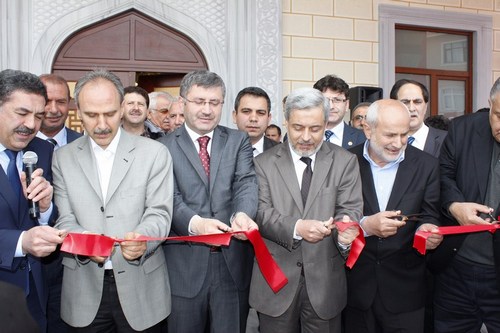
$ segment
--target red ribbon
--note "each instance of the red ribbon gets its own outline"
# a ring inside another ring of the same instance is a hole
[[[489,231],[493,233],[500,228],[500,224],[490,224],[488,225],[476,225],[454,226],[447,226],[437,227],[438,231],[437,233],[426,231],[418,231],[415,233],[413,246],[416,250],[424,256],[426,252],[426,241],[429,236],[433,234],[449,235],[480,232],[485,231]]]
[[[61,251],[79,255],[107,257],[111,255],[114,244],[123,242],[128,240],[115,238],[102,235],[74,233],[69,233],[64,240],[61,247]],[[243,232],[254,247],[256,259],[260,269],[265,279],[273,291],[276,293],[284,287],[288,283],[288,279],[272,257],[257,229]],[[141,236],[132,240],[137,241],[162,241],[166,240],[185,241],[197,243],[204,243],[227,246],[230,244],[231,236],[236,233],[226,233],[203,235],[171,237],[163,238]]]
[[[346,262],[346,267],[352,268],[356,262],[360,255],[364,247],[366,242],[364,236],[363,231],[357,222],[338,222],[334,222],[336,226],[339,231],[343,231],[352,226],[357,226],[359,234],[352,243],[349,255]]]

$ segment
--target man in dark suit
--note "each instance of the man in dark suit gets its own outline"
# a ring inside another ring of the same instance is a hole
[[[350,150],[357,155],[363,184],[364,216],[360,223],[366,236],[366,245],[356,264],[348,274],[348,305],[345,311],[346,332],[394,332],[398,331],[422,333],[423,329],[425,290],[425,257],[418,254],[412,247],[414,235],[417,230],[430,231],[437,231],[439,211],[439,169],[437,159],[407,144],[410,121],[410,115],[407,109],[401,102],[393,100],[380,100],[373,103],[368,110],[365,125],[365,132],[368,139],[365,144]],[[433,249],[438,246],[443,237],[433,234],[426,242],[427,249]],[[423,214],[419,220],[407,220],[400,214],[418,214]]]
[[[71,99],[69,87],[65,79],[55,74],[44,74],[39,77],[47,89],[48,101],[45,107],[45,111],[46,113],[37,136],[52,143],[55,150],[69,143],[83,135],[65,126],[66,121],[69,113],[69,104]]]
[[[265,134],[267,128],[271,120],[271,103],[268,94],[262,89],[258,87],[247,87],[239,92],[235,100],[233,114],[232,112],[233,122],[237,125],[238,129],[248,133],[253,150],[254,157],[277,144],[276,142],[266,137]]]
[[[350,126],[344,122],[344,117],[349,107],[349,86],[344,80],[334,75],[327,75],[315,83],[313,87],[321,91],[330,104],[330,110],[325,132],[325,141],[333,143],[346,149],[348,149],[364,142],[366,138],[363,131]]]
[[[225,94],[225,84],[217,74],[206,71],[196,71],[186,74],[181,83],[180,94],[184,102],[184,125],[160,140],[174,157],[173,161],[175,185],[174,194],[174,207],[171,236],[201,235],[258,228],[253,219],[256,213],[258,188],[254,170],[252,148],[246,133],[219,126]],[[167,243],[164,247],[172,290],[172,312],[168,320],[169,332],[183,333],[190,332],[197,333],[206,331],[217,332],[244,332],[248,310],[248,293],[253,261],[253,252],[250,244],[242,239],[233,239],[229,247],[222,247],[184,243]]]
[[[249,303],[259,312],[260,332],[340,332],[341,323],[340,314],[346,303],[347,292],[344,265],[351,243],[359,233],[357,227],[351,227],[342,232],[335,231],[333,221],[342,220],[346,214],[348,219],[358,221],[362,213],[362,201],[361,182],[356,157],[340,147],[323,141],[323,135],[330,107],[328,101],[314,88],[303,88],[291,92],[286,101],[285,116],[288,132],[288,141],[269,150],[255,158],[256,170],[259,181],[259,203],[257,221],[267,246],[288,278],[288,284],[275,294],[265,281],[258,267],[254,265]]]
[[[435,157],[439,157],[441,146],[448,132],[424,125],[429,99],[429,94],[427,88],[421,83],[417,81],[408,79],[401,79],[396,82],[392,88],[390,94],[390,98],[401,101],[409,109],[411,118],[410,122],[409,143],[413,146],[430,154]]]
[[[490,111],[472,114],[453,119],[450,125],[448,135],[444,141],[440,157],[441,181],[441,209],[446,218],[445,223],[452,225],[486,225],[497,219],[500,214],[500,80],[496,80],[490,92]],[[486,232],[482,232],[450,236],[446,236],[442,244],[431,257],[431,268],[438,272],[436,277],[434,305],[435,313],[435,332],[478,332],[483,322],[486,326],[489,332],[500,332],[500,235],[498,231],[493,234]]]
[[[53,74],[44,74],[39,77],[46,87],[48,100],[45,106],[45,116],[36,137],[46,140],[52,144],[55,150],[79,138],[82,134],[64,126],[69,113],[69,104],[71,99],[69,87],[66,80],[60,76]],[[45,274],[48,286],[47,325],[48,332],[54,332],[63,333],[67,331],[67,326],[60,317],[61,291],[63,270],[62,263],[62,255],[58,249],[51,254],[43,259]]]
[[[42,332],[46,331],[46,313],[47,289],[42,270],[41,258],[53,252],[58,244],[62,243],[64,233],[49,226],[53,218],[52,213],[54,209],[52,202],[53,189],[49,181],[52,179],[51,170],[51,161],[53,150],[49,143],[35,137],[45,113],[44,109],[47,99],[46,89],[38,77],[29,73],[12,70],[0,71],[0,163],[4,172],[0,172],[0,241],[0,280],[17,285],[25,291],[30,312],[39,325]],[[38,155],[37,168],[33,173],[30,186],[26,186],[26,174],[20,172],[22,165],[22,154],[27,151],[33,151]],[[28,198],[39,204],[40,218],[30,218],[28,203]]]

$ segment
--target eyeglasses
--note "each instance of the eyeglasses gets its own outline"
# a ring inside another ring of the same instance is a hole
[[[412,99],[414,100],[408,99],[403,99],[399,101],[401,102],[408,107],[412,103],[417,106],[418,106],[424,103],[424,100],[420,99]]]
[[[188,102],[192,103],[198,106],[203,106],[208,103],[211,107],[217,107],[225,102],[221,101],[222,100],[210,100],[198,99],[190,100],[186,98],[183,99],[187,102]]]
[[[162,113],[167,113],[169,112],[169,108],[164,108],[160,109],[151,109],[149,110],[157,112]]]
[[[330,102],[334,104],[339,104],[343,103],[347,101],[348,100],[344,98],[344,99],[338,97],[334,97],[330,98],[325,96],[326,99]]]
[[[366,115],[362,116],[364,115],[357,115],[352,119],[359,121],[365,119],[366,119]]]

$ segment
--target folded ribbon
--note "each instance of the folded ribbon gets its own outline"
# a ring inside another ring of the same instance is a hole
[[[128,240],[93,234],[69,233],[64,240],[60,250],[62,251],[78,255],[107,257],[111,255],[114,244],[123,242]],[[287,278],[274,260],[257,230],[252,230],[243,232],[254,247],[256,259],[260,269],[265,279],[273,291],[276,293],[284,287],[288,282]],[[241,232],[204,235],[169,237],[164,238],[141,236],[132,240],[136,241],[161,241],[168,240],[185,241],[197,243],[204,243],[228,246],[233,234]]]
[[[364,236],[363,231],[357,222],[343,222],[337,221],[339,222],[334,222],[336,226],[339,231],[343,231],[348,228],[355,225],[358,229],[359,233],[351,245],[350,252],[346,262],[346,267],[352,268],[358,259],[361,252],[364,247],[366,242]]]
[[[449,235],[459,234],[480,232],[485,231],[489,231],[493,233],[500,228],[500,224],[489,224],[487,225],[476,225],[454,226],[447,226],[437,227],[438,231],[437,233],[430,232],[426,231],[418,231],[415,233],[413,246],[416,250],[424,256],[426,252],[426,241],[428,237],[432,234]]]

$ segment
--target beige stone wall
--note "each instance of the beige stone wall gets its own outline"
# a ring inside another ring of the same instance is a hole
[[[335,74],[341,77],[351,86],[379,86],[378,41],[378,5],[382,3],[386,4],[430,9],[491,15],[493,19],[492,81],[500,76],[500,0],[415,0],[411,1],[389,0],[282,0],[283,24],[283,97],[293,89],[305,86],[312,86],[316,80],[327,74]]]

